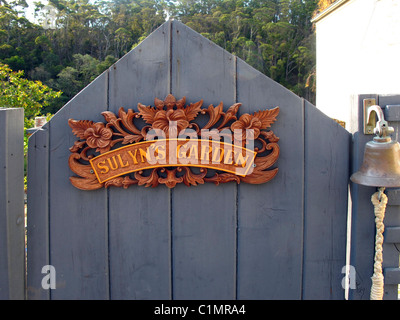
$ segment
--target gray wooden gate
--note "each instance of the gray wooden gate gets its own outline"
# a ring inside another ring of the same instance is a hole
[[[350,134],[307,102],[177,21],[170,21],[165,23],[133,50],[95,80],[66,105],[43,127],[30,138],[28,160],[28,299],[343,299],[342,268],[345,264]],[[279,120],[274,124],[274,132],[280,139],[279,173],[271,182],[259,185],[228,183],[216,186],[210,183],[193,187],[181,184],[172,189],[162,186],[155,188],[133,186],[127,189],[111,188],[92,191],[81,191],[70,185],[69,178],[72,174],[66,162],[75,139],[67,122],[69,118],[102,121],[101,112],[107,110],[117,112],[120,107],[136,109],[138,102],[152,106],[155,97],[164,98],[169,92],[178,98],[185,96],[189,103],[204,99],[204,105],[223,103],[226,107],[238,101],[243,104],[239,113],[252,112],[269,107],[280,106]],[[44,276],[41,272],[43,265],[53,265],[56,271],[56,289],[42,289],[41,282]]]

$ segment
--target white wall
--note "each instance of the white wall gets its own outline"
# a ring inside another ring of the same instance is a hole
[[[351,120],[350,107],[351,96],[355,94],[400,94],[400,0],[350,0],[317,22],[317,89],[316,106],[329,116],[346,122],[346,129],[351,130],[350,125]]]

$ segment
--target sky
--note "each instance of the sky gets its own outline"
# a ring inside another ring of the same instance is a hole
[[[42,25],[42,27],[46,28],[51,28],[52,23],[51,19],[47,19],[47,21],[42,21],[44,20],[43,17],[35,18],[34,13],[34,11],[35,7],[34,2],[39,2],[45,5],[48,4],[48,0],[26,0],[29,6],[26,10],[25,8],[25,17],[30,21],[34,23]],[[49,16],[46,17],[49,18]]]
[[[44,4],[46,4],[49,2],[46,0],[26,0],[29,6],[25,11],[25,17],[32,22],[36,22],[34,20],[34,11],[35,5],[34,7],[34,2],[40,2]]]

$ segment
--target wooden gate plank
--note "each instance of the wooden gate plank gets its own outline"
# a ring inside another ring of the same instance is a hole
[[[308,102],[305,100],[305,210],[303,290],[303,299],[344,299],[344,289],[341,284],[344,276],[341,272],[346,263],[345,247],[346,249],[347,217],[348,184],[349,178],[349,155],[351,136],[347,131],[334,121],[330,119]]]
[[[273,180],[261,185],[240,184],[238,209],[239,215],[238,260],[238,299],[301,299],[301,289],[303,233],[303,170],[304,166],[303,127],[303,111],[302,100],[280,85],[238,59],[237,73],[238,101],[242,103],[241,111],[250,113],[267,108],[280,106],[280,112],[271,129],[280,139],[279,143],[281,154],[275,166],[280,170]]]
[[[109,194],[110,272],[111,299],[170,299],[171,295],[170,224],[170,191],[164,186],[159,186],[155,189],[134,185],[127,189],[110,187]],[[132,108],[137,111],[137,103],[154,106],[154,98],[164,99],[168,93],[169,74],[170,70],[169,62],[170,40],[170,23],[166,23],[149,36],[137,47],[120,60],[110,70],[109,106],[110,110],[117,114],[119,107]]]
[[[172,192],[172,214],[173,294],[174,299],[235,299],[236,257],[236,186],[234,182],[218,186],[208,183],[203,185],[188,187],[182,184],[175,187]],[[188,104],[203,99],[205,107],[211,104],[218,105],[222,100],[226,109],[235,102],[235,62],[233,56],[192,30],[178,22],[174,20],[172,31],[172,65],[171,92],[179,99],[186,95]]]
[[[400,243],[400,227],[398,226],[394,227],[385,227],[384,235],[384,239],[385,243]],[[388,194],[388,198],[389,200],[389,196]]]
[[[16,108],[4,109],[0,108],[0,126],[1,130],[0,141],[0,261],[0,299],[24,299],[25,295],[25,243],[24,213],[23,166],[23,128],[24,110],[21,108]]]
[[[387,273],[387,270],[391,270],[391,268],[399,268],[399,250],[398,246],[392,243],[387,243],[385,238],[384,240],[383,247],[383,261],[382,265],[384,269],[385,278],[384,295],[384,300],[398,300],[399,296],[398,291],[398,281],[397,283],[390,281],[390,273]],[[394,106],[386,108],[387,105],[400,105],[400,94],[391,94],[389,95],[379,95],[379,104],[384,112],[385,114],[385,120],[389,121],[389,125],[394,128],[395,132],[392,136],[393,140],[399,141],[400,127],[400,118],[395,110],[399,108]],[[388,189],[385,191],[388,197],[388,203],[386,209],[384,221],[385,229],[388,227],[396,227],[400,226],[400,206],[394,203],[389,198],[394,193],[400,191],[399,187],[394,189]],[[392,199],[396,201],[396,198]]]
[[[352,211],[351,224],[351,253],[350,264],[355,268],[357,276],[357,289],[349,291],[349,298],[358,300],[360,299],[367,300],[370,298],[371,278],[373,271],[373,267],[375,234],[374,209],[370,200],[372,195],[377,188],[358,185],[350,182],[351,200],[352,204],[351,213]],[[378,104],[378,96],[373,94],[369,94],[354,96],[352,110],[352,122],[349,126],[352,128],[353,136],[351,158],[351,173],[357,172],[362,164],[365,146],[366,143],[372,139],[372,135],[363,135],[363,113],[362,109],[363,103],[363,99],[375,98]]]
[[[2,131],[0,137],[0,148],[1,152],[0,157],[0,195],[0,298],[1,300],[9,298],[9,289],[8,268],[9,270],[8,261],[8,252],[7,229],[7,190],[8,186],[7,171],[7,161],[8,157],[6,156],[7,150],[7,133],[6,133],[8,129],[6,125],[7,123],[7,118],[5,110],[0,110],[0,127]]]
[[[28,145],[27,196],[27,299],[31,300],[36,299],[44,300],[50,298],[50,291],[42,289],[41,282],[44,275],[41,273],[42,267],[49,264],[49,198],[48,200],[49,189],[49,124],[45,124],[42,128],[35,132],[29,139]]]
[[[387,205],[384,220],[385,230],[383,248],[383,261],[382,265],[384,272],[384,300],[398,300],[399,295],[398,291],[400,280],[399,282],[395,281],[392,277],[394,274],[390,271],[397,270],[397,274],[399,274],[399,247],[398,243],[390,243],[388,238],[386,236],[386,232],[389,231],[397,226],[400,226],[400,213],[399,215],[400,207],[397,205]]]
[[[54,116],[49,123],[50,133],[49,205],[50,249],[50,257],[49,262],[56,269],[56,289],[50,292],[51,299],[108,299],[108,282],[107,194],[105,189],[90,191],[83,191],[73,187],[68,178],[74,175],[69,169],[67,162],[70,153],[69,149],[77,140],[68,124],[68,119],[82,120],[105,121],[100,113],[107,109],[108,70],[107,70],[76,96],[59,111]]]

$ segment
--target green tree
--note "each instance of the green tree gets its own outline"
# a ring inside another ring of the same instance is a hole
[[[102,72],[115,62],[115,58],[111,56],[107,56],[105,60],[101,62],[90,55],[74,54],[72,64],[62,69],[55,80],[51,81],[52,87],[56,88],[64,93],[64,97],[63,101],[66,102],[91,82]]]
[[[0,5],[0,62],[8,64],[12,68],[16,70],[23,70],[27,71],[31,68],[34,67],[37,62],[38,57],[36,56],[35,45],[35,38],[40,34],[40,28],[33,24],[17,11],[16,7],[22,3],[13,2],[7,3],[3,2],[3,5]]]
[[[265,74],[294,92],[300,96],[307,97],[311,102],[315,102],[315,91],[312,86],[307,86],[307,81],[315,70],[315,40],[313,27],[310,21],[313,14],[317,7],[317,0],[224,0],[216,1],[207,9],[203,8],[204,2],[197,0],[177,0],[170,8],[170,14],[187,25],[245,61]]]
[[[39,81],[31,81],[23,77],[24,75],[23,71],[14,72],[8,65],[0,63],[0,106],[8,108],[24,108],[25,119],[28,120],[39,115],[42,108],[50,104],[50,102],[59,97],[62,93],[54,91]]]
[[[61,96],[61,92],[54,91],[39,81],[31,81],[23,77],[24,73],[21,71],[15,72],[7,65],[0,63],[0,106],[8,108],[24,108],[24,140],[25,174],[25,187],[26,185],[26,160],[28,141],[29,140],[25,129],[33,127],[34,119],[35,116],[39,116],[43,107],[49,105],[54,100]],[[47,114],[47,118],[51,118],[51,114]]]
[[[42,111],[54,113],[98,75],[140,42],[165,21],[167,16],[174,17],[208,38],[230,52],[238,56],[260,71],[299,95],[313,102],[315,101],[315,38],[313,26],[310,21],[313,14],[334,0],[136,0],[50,0],[48,5],[35,3],[37,23],[29,22],[20,11],[27,5],[23,0],[8,1],[0,0],[0,62],[7,64],[14,70],[24,70],[29,80],[38,80],[55,90],[63,91],[62,97],[51,101]]]

